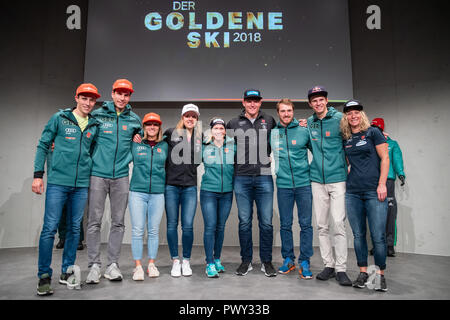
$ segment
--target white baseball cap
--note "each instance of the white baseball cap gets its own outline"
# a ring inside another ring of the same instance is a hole
[[[183,115],[188,112],[190,111],[194,111],[199,116],[200,114],[199,109],[196,105],[192,104],[188,104],[183,106],[182,112],[181,114]]]

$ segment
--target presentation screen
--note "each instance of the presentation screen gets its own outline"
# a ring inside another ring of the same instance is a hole
[[[307,100],[307,90],[316,85],[326,86],[330,100],[345,100],[353,97],[348,8],[347,0],[322,0],[318,1],[294,0],[206,0],[186,1],[152,0],[94,0],[89,2],[85,70],[85,81],[95,83],[102,95],[102,99],[109,99],[113,82],[120,78],[130,79],[134,86],[133,101],[224,101],[241,100],[245,89],[260,89],[264,99],[275,100],[286,98],[297,100]]]

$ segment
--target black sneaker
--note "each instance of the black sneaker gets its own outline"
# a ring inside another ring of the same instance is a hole
[[[276,271],[271,262],[263,262],[261,266],[261,271],[264,272],[265,276],[269,277],[273,277],[277,275]]]
[[[325,267],[323,271],[316,276],[317,279],[322,280],[328,280],[331,278],[336,276],[335,269],[333,269],[335,268]]]
[[[369,277],[368,273],[364,272],[360,272],[357,279],[352,283],[353,287],[358,288],[364,288],[366,285],[368,281]]]
[[[84,246],[83,242],[80,241],[77,247],[77,251],[78,249],[79,251],[84,249]]]
[[[69,277],[74,273],[62,273],[60,277],[59,282],[61,284],[67,285],[68,283],[68,281]]]
[[[60,238],[56,246],[56,249],[62,249],[64,248],[65,240],[66,239],[62,239]]]
[[[240,276],[244,276],[245,275],[250,271],[253,269],[252,266],[251,262],[242,262],[241,264],[236,271],[236,274]]]
[[[337,272],[336,275],[336,279],[341,286],[352,286],[352,282],[351,281],[348,277],[346,273],[347,272]]]
[[[387,256],[390,257],[395,257],[395,251],[393,246],[388,246],[387,252]]]
[[[53,294],[53,290],[51,286],[51,279],[49,275],[48,274],[44,274],[39,280],[37,288],[37,295],[42,296],[50,295]]]
[[[370,249],[369,253],[372,257],[374,254],[374,248],[373,248],[371,249]]]
[[[376,273],[375,281],[375,285],[374,290],[384,292],[388,291],[385,277],[383,276],[385,275],[377,274]]]

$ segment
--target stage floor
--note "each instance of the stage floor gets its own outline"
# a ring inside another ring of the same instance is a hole
[[[0,249],[0,300],[34,299],[67,300],[77,299],[88,300],[233,300],[366,300],[419,299],[450,299],[450,257],[397,253],[396,257],[388,257],[386,275],[388,292],[382,293],[367,289],[358,289],[340,286],[335,279],[320,281],[314,278],[310,280],[301,280],[298,274],[298,269],[286,275],[279,274],[275,277],[268,278],[260,271],[259,250],[255,246],[253,270],[243,277],[234,274],[240,262],[239,247],[224,247],[221,260],[227,271],[218,278],[212,279],[206,278],[203,246],[194,246],[191,259],[193,273],[191,277],[171,278],[170,273],[171,264],[167,245],[160,245],[157,264],[161,274],[159,278],[147,278],[142,282],[132,281],[132,273],[134,266],[131,253],[131,246],[124,244],[121,252],[120,267],[125,279],[120,282],[111,282],[103,277],[99,285],[83,285],[81,290],[70,290],[58,283],[60,273],[62,250],[54,249],[53,262],[53,276],[52,285],[54,292],[53,296],[41,297],[36,296],[38,249],[32,248]],[[347,273],[351,280],[355,280],[359,272],[353,249],[349,249],[348,256]],[[81,267],[83,281],[88,274],[87,261],[87,248],[78,252],[76,264]],[[319,250],[316,246],[310,263],[314,276],[323,269]],[[280,248],[276,247],[273,251],[273,264],[277,270],[282,262]],[[102,262],[106,264],[106,246],[102,244]],[[373,263],[373,257],[369,257],[369,264]],[[105,266],[101,268],[103,274]]]

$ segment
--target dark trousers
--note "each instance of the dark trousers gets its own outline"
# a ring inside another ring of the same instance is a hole
[[[395,180],[391,179],[387,179],[386,185],[387,187],[388,212],[386,227],[386,238],[387,246],[395,246],[397,241],[396,236],[396,230],[397,208],[397,204],[395,196]]]

